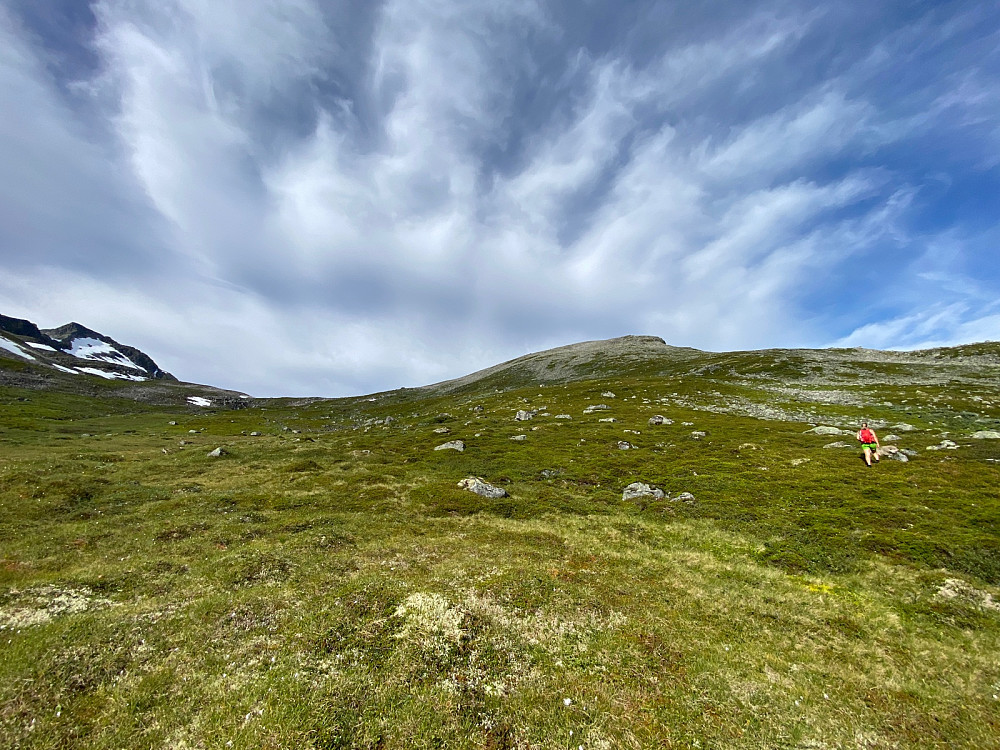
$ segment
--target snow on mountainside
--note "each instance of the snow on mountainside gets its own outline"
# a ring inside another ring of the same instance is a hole
[[[0,354],[7,353],[24,360],[32,361],[62,373],[95,375],[105,379],[134,381],[157,380],[177,380],[171,375],[163,371],[150,357],[134,347],[123,345],[111,338],[76,323],[70,323],[55,329],[42,330],[29,321],[0,315]]]

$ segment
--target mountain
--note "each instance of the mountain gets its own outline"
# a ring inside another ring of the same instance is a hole
[[[115,395],[149,403],[188,403],[195,406],[222,405],[241,408],[249,397],[244,394],[208,386],[184,383],[160,367],[150,356],[137,348],[120,343],[111,337],[75,322],[51,329],[41,329],[32,321],[0,315],[0,385],[94,395],[106,394],[109,388],[114,389]]]

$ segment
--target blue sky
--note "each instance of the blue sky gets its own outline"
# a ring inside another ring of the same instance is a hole
[[[141,348],[181,378],[268,395],[345,395],[434,382],[549,346],[634,333],[660,335],[670,343],[715,350],[835,345],[906,349],[1000,338],[1000,8],[983,2],[668,2],[404,0],[360,3],[331,0],[0,0],[0,311],[52,327],[73,319]]]

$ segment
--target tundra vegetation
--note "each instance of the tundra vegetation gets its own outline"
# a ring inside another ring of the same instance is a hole
[[[506,368],[442,386],[331,400],[257,399],[241,410],[158,405],[121,397],[118,383],[100,383],[101,393],[0,386],[0,746],[9,748],[984,748],[1000,746],[1000,442],[971,436],[1000,428],[1000,346],[979,345],[907,358],[858,352],[709,354],[679,349],[668,359],[625,357]],[[805,432],[819,424],[853,431],[864,418],[911,456],[866,469],[854,440]],[[507,497],[484,498],[457,485],[475,476],[507,491]],[[665,493],[622,500],[623,489],[636,481]],[[465,450],[434,450],[447,440],[462,440]]]

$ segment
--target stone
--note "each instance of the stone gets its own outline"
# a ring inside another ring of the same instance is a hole
[[[554,417],[554,419],[568,420],[572,420],[572,416],[568,414],[559,414]]]
[[[533,419],[537,412],[536,411],[520,410],[516,412],[515,417],[514,416],[515,421],[525,421]]]
[[[472,408],[472,412],[473,411],[477,413],[481,413],[484,411],[484,407],[481,405],[477,405]]]
[[[447,434],[451,432],[450,428],[446,427],[439,427],[432,430],[436,434]]]
[[[914,450],[910,449],[901,449],[901,453],[911,458],[917,456],[918,452]]]
[[[831,435],[839,435],[852,434],[848,431],[842,430],[836,427],[820,425],[805,431],[804,434]]]
[[[460,481],[457,485],[461,488],[490,499],[495,499],[507,497],[508,493],[501,488],[495,486],[478,477],[469,477]]]
[[[188,430],[189,434],[197,434],[198,432],[198,430],[192,429]]]
[[[588,414],[592,413],[596,411],[604,410],[608,410],[611,408],[605,404],[596,404],[587,406],[583,411],[584,414]]]
[[[450,441],[435,447],[434,451],[445,450],[455,450],[461,452],[465,451],[465,443],[461,440],[453,440],[455,441]]]
[[[970,438],[977,439],[1000,439],[1000,431],[985,430],[983,431],[978,431],[972,434]]]
[[[836,442],[830,443],[823,446],[823,448],[850,448],[854,447],[853,445],[842,441],[838,441]]]
[[[627,441],[619,441],[616,446],[621,450],[627,450],[634,449],[637,447]]]
[[[661,415],[655,415],[649,418],[648,423],[650,426],[665,425],[673,424],[673,420],[667,418]]]
[[[797,466],[801,465],[810,461],[812,459],[806,458],[795,458],[789,462],[791,466]]]
[[[743,443],[738,446],[738,450],[759,450],[762,448],[758,444],[752,443]],[[828,445],[824,447],[829,447]]]
[[[599,422],[616,423],[619,421],[615,418],[613,417],[610,417],[606,418],[602,418],[598,420]]]
[[[925,449],[931,451],[944,450],[954,450],[959,448],[958,444],[948,439],[944,439],[937,445],[933,446],[929,446]]]
[[[606,392],[602,392],[601,396],[607,398],[614,398],[616,397],[614,393],[610,391],[604,391]]]
[[[217,448],[207,454],[208,457],[221,457],[228,454],[228,451],[221,447],[217,447]]]
[[[883,437],[882,440],[889,442],[895,442],[900,440],[902,438],[898,435],[894,434],[890,434]]]
[[[172,420],[167,423],[171,426],[177,426],[178,422]]]
[[[706,437],[707,433],[703,431],[692,431],[689,436],[694,439],[699,440]]]
[[[917,428],[912,425],[905,423],[899,423],[890,426],[892,430],[897,430],[901,432],[911,432],[916,430]]]
[[[629,501],[641,497],[651,497],[655,499],[662,499],[666,496],[662,490],[641,482],[633,482],[624,488],[622,495],[622,501]]]
[[[908,462],[908,456],[900,450],[897,446],[891,445],[883,445],[877,449],[876,454],[881,458],[903,462]]]
[[[258,431],[254,431],[250,433],[250,436],[254,436],[255,437],[260,436],[263,434],[262,433]]]
[[[527,436],[522,434],[521,435],[517,435],[513,436],[510,437],[510,440],[515,441],[525,441],[527,438]]]
[[[695,503],[695,497],[692,493],[688,492],[683,492],[669,499],[673,502]]]

